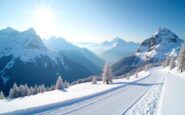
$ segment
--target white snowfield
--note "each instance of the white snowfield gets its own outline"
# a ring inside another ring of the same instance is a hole
[[[165,81],[164,89],[162,94],[162,98],[161,101],[159,114],[164,115],[185,115],[185,89],[184,91],[185,85],[185,72],[181,73],[177,72],[177,70],[176,68],[172,70],[168,70],[166,67],[164,70],[166,74]]]
[[[114,83],[110,85],[105,85],[100,82],[96,85],[92,85],[91,83],[85,83],[76,85],[71,87],[65,91],[53,91],[47,92],[43,94],[38,94],[38,95],[21,98],[16,99],[8,101],[4,100],[0,102],[0,106],[2,106],[0,109],[0,113],[14,114],[48,114],[53,115],[58,114],[91,115],[111,115],[126,114],[133,113],[135,106],[141,102],[146,95],[150,96],[154,93],[150,93],[152,89],[156,89],[163,84],[163,72],[158,69],[150,69],[151,74],[148,72],[139,72],[139,78],[135,78],[135,76],[131,76],[129,80],[124,79],[120,79],[114,80]],[[150,101],[146,101],[146,103],[154,103],[156,106],[153,107],[152,114],[156,110],[157,104],[157,102],[153,101],[153,97]],[[159,94],[161,92],[158,90]]]

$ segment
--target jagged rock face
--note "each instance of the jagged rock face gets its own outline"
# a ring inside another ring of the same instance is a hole
[[[143,41],[135,54],[141,58],[141,59],[145,60],[156,61],[165,59],[166,55],[172,51],[174,49],[178,51],[179,48],[183,42],[176,34],[172,33],[169,29],[163,28],[158,28],[160,29],[156,32],[155,32],[153,36],[148,39],[147,39]]]
[[[134,68],[149,62],[152,63],[162,61],[169,55],[170,56],[177,56],[179,49],[184,41],[178,37],[175,33],[171,32],[169,29],[163,28],[159,28],[157,32],[156,32],[149,38],[143,41],[134,55],[122,59],[112,66],[113,68],[113,72],[116,76],[117,75],[123,74],[130,71]],[[128,63],[131,59],[132,63]]]

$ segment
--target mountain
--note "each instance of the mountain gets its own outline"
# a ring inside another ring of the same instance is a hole
[[[159,28],[157,32],[156,32],[149,38],[143,41],[137,50],[134,55],[130,56],[131,57],[124,58],[119,61],[112,66],[114,72],[112,72],[116,75],[119,75],[127,72],[138,66],[148,62],[152,63],[161,61],[165,59],[166,57],[166,56],[178,53],[179,49],[181,45],[184,41],[178,37],[175,33],[171,32],[169,29],[165,28]],[[131,61],[129,64],[128,61]]]
[[[172,33],[169,29],[163,28],[159,28],[159,30],[152,35],[153,36],[143,41],[135,54],[143,60],[147,61],[148,60],[152,62],[155,62],[160,60],[164,60],[169,53],[174,49],[177,51],[178,51],[180,47],[183,42],[183,40],[179,38],[176,34]]]
[[[105,60],[106,62],[113,63],[124,57],[132,55],[136,51],[139,46],[139,44],[134,42],[127,42],[125,41],[121,38],[117,37],[110,41],[104,41],[104,42],[100,44],[90,43],[80,43],[76,44],[79,45],[81,47],[85,47],[91,50],[92,51],[98,56]]]
[[[122,39],[118,37],[116,38],[115,38],[111,41],[105,41],[102,43],[102,47],[106,48],[106,49],[101,55],[102,58],[109,62],[115,62],[119,60],[124,57],[130,56],[131,55],[136,51],[139,46],[139,44],[132,42],[127,42]]]
[[[69,42],[67,42],[64,38],[58,37],[54,37],[54,36],[47,40],[44,40],[44,42],[48,48],[50,48],[56,51],[57,51],[64,56],[65,56],[75,62],[81,65],[94,74],[100,74],[102,70],[104,63],[104,61],[92,53],[92,52],[85,48],[80,48],[77,46]]]
[[[60,75],[62,76],[64,80],[66,80],[70,82],[78,79],[88,77],[88,76],[93,74],[92,72],[88,70],[83,66],[77,63],[53,50],[48,49],[44,44],[41,39],[36,33],[33,28],[27,30],[22,32],[20,32],[9,27],[0,31],[0,90],[4,90],[3,91],[6,95],[13,84],[15,82],[19,84],[23,84],[27,83],[28,85],[32,85],[41,84],[50,85],[55,83],[58,76]]]

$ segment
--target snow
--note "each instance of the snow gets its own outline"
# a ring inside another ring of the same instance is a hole
[[[184,89],[185,85],[185,72],[181,73],[179,73],[175,67],[173,70],[168,70],[170,69],[166,68],[162,70],[166,73],[165,81],[164,90],[162,94],[161,105],[161,107],[159,111],[159,114],[166,115],[183,115],[185,112],[185,108],[184,110],[185,104],[185,93]]]
[[[159,103],[161,91],[162,90],[163,84],[159,84],[161,85],[153,86],[152,87],[142,98],[143,99],[141,99],[125,114],[130,115],[153,115],[157,114],[157,112],[159,108]]]
[[[164,28],[159,28],[159,30],[153,34],[153,36],[148,39],[147,39],[141,44],[140,49],[139,47],[140,52],[136,52],[135,55],[139,57],[143,60],[147,60],[151,59],[158,60],[163,60],[167,57],[165,56],[168,55],[172,56],[172,55],[176,56],[180,47],[183,42],[183,40],[179,39],[178,36],[173,33],[168,29]]]
[[[165,71],[179,77],[184,78],[185,78],[185,72],[181,72],[177,70],[177,67],[173,68],[175,69],[170,70],[169,67],[167,67],[163,69]]]
[[[61,56],[54,51],[48,49],[43,43],[41,39],[36,33],[33,28],[31,28],[25,31],[21,32],[20,32],[9,27],[0,31],[0,57],[11,56],[12,58],[10,62],[2,69],[1,73],[7,69],[9,69],[13,66],[16,59],[19,58],[21,61],[26,62],[36,62],[36,59],[41,58],[41,56],[46,56],[50,58],[52,60],[53,64],[58,64],[58,60],[60,60],[63,64],[63,60],[62,56]]]
[[[22,110],[35,107],[39,107],[45,105],[53,104],[56,103],[63,102],[74,99],[78,99],[88,96],[96,94],[119,87],[123,85],[122,83],[128,83],[132,82],[136,80],[142,79],[150,74],[149,72],[145,72],[143,71],[139,73],[139,77],[137,78],[136,79],[134,75],[132,76],[131,76],[129,80],[123,79],[125,78],[119,79],[115,79],[113,80],[114,84],[112,84],[108,85],[104,84],[100,81],[96,84],[93,85],[91,82],[79,84],[72,86],[63,91],[64,90],[60,90],[50,91],[46,92],[35,95],[23,97],[24,98],[19,98],[11,100],[0,100],[0,114],[4,113],[11,112],[19,110]]]
[[[85,115],[94,115],[98,114],[105,115],[111,115],[126,114],[126,113],[129,109],[133,107],[134,104],[138,102],[138,100],[142,99],[142,98],[151,87],[155,85],[160,85],[162,80],[163,80],[163,77],[157,75],[162,75],[162,72],[157,70],[158,69],[152,69],[151,71],[151,75],[142,79],[126,84],[123,81],[123,85],[115,89],[108,92],[104,93],[100,95],[97,95],[91,98],[86,99],[79,102],[76,102],[72,104],[63,106],[54,107],[54,109],[50,109],[51,107],[44,111],[39,111],[42,113],[39,113],[40,115],[45,114],[45,115],[50,114],[48,115],[59,114],[63,114],[78,115],[76,114]],[[24,113],[24,114],[27,112],[21,112],[21,114]],[[37,110],[36,114],[38,112]]]

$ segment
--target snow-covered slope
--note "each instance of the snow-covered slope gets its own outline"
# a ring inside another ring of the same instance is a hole
[[[11,56],[13,57],[12,62],[12,67],[13,65],[13,59],[20,58],[21,61],[26,62],[35,62],[37,58],[39,58],[42,56],[48,56],[56,65],[59,58],[62,62],[62,57],[61,57],[56,53],[55,52],[48,49],[45,46],[40,38],[36,33],[33,28],[31,28],[25,31],[21,32],[19,32],[9,27],[7,28],[0,31],[0,42],[1,40],[0,47],[0,57],[7,56]]]
[[[91,74],[99,74],[101,71],[103,67],[104,63],[104,61],[92,53],[92,52],[85,48],[80,48],[69,42],[67,42],[64,38],[58,37],[54,37],[54,36],[47,40],[44,40],[44,42],[48,48],[50,48],[56,51],[57,51],[64,56],[65,56],[75,62],[78,63],[83,66],[91,72],[93,73]]]
[[[42,112],[43,111],[47,111],[50,109],[56,109],[59,107],[61,107],[65,106],[65,103],[66,102],[68,102],[70,106],[70,103],[75,103],[80,101],[84,101],[86,102],[85,99],[90,99],[90,102],[92,101],[92,102],[96,101],[99,97],[106,97],[118,90],[119,91],[121,90],[120,87],[123,87],[130,83],[131,83],[128,87],[132,87],[132,86],[132,81],[134,85],[134,81],[139,80],[137,81],[144,79],[151,73],[143,71],[139,73],[139,77],[137,78],[134,77],[136,76],[132,76],[131,75],[129,80],[123,79],[117,79],[113,80],[114,82],[114,84],[110,84],[108,85],[104,84],[100,81],[96,84],[92,84],[91,82],[74,85],[66,89],[64,90],[66,91],[60,90],[50,91],[34,95],[21,98],[14,99],[10,101],[8,100],[0,100],[0,106],[2,106],[0,109],[0,114],[10,112],[19,110],[23,110],[28,111],[23,114],[25,114],[28,112],[30,113],[28,114],[34,114],[34,112],[38,111]],[[75,108],[78,107],[83,106],[83,104],[78,106],[75,106]],[[64,104],[63,106],[59,106],[57,107],[57,104],[60,105]],[[24,110],[29,108],[33,108],[29,110]],[[49,109],[44,109],[44,107],[48,108]],[[75,109],[71,107],[70,109]],[[118,108],[122,108],[121,106]],[[18,113],[20,112],[22,111],[18,111]],[[86,103],[87,105],[89,102]],[[149,77],[148,80],[150,80]],[[130,96],[128,95],[127,95],[128,97]],[[43,106],[46,105],[48,106]]]
[[[176,34],[172,33],[169,29],[163,28],[159,28],[159,30],[153,34],[150,38],[143,41],[140,46],[136,53],[136,56],[139,56],[142,60],[146,61],[151,60],[149,61],[155,62],[160,60],[164,60],[167,55],[174,49],[174,51],[178,52],[180,47],[183,42]]]
[[[185,102],[185,93],[184,89],[185,85],[185,72],[179,73],[181,72],[177,71],[177,68],[175,68],[171,70],[167,67],[162,70],[165,72],[165,79],[164,90],[163,90],[159,112],[160,115],[175,115],[173,114],[184,115],[185,113],[185,108],[184,110]]]
[[[67,57],[63,56],[57,52],[53,50],[47,48],[43,43],[41,39],[36,33],[33,28],[31,28],[25,31],[20,32],[9,27],[7,28],[0,31],[0,90],[4,90],[2,91],[6,94],[8,94],[10,87],[12,87],[13,83],[16,82],[19,84],[23,84],[27,83],[27,84],[32,86],[36,84],[42,84],[49,85],[54,84],[58,76],[60,75],[64,78],[63,79],[68,81],[71,82],[78,79],[88,77],[93,73],[87,69],[83,66],[73,61]]]

